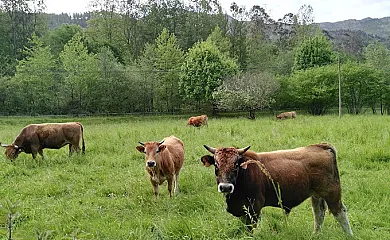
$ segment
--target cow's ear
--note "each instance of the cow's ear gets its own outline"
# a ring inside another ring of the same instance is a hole
[[[208,167],[215,164],[214,158],[212,156],[206,155],[202,157],[201,156],[201,161],[205,167]]]
[[[161,152],[165,150],[166,149],[166,145],[160,145],[158,149],[158,152]]]
[[[139,152],[144,153],[145,153],[145,150],[144,146],[137,146],[136,148]]]

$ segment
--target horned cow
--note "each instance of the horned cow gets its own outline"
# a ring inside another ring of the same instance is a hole
[[[178,190],[178,182],[181,168],[183,164],[184,160],[184,145],[182,141],[178,138],[174,136],[170,136],[165,138],[159,142],[138,142],[142,145],[135,147],[138,151],[145,154],[146,170],[150,176],[150,180],[153,187],[156,198],[158,197],[158,186],[162,184],[166,179],[168,183],[168,187],[169,195],[172,196],[172,187],[175,194]]]
[[[213,156],[206,155],[201,158],[202,163],[206,166],[214,165],[218,191],[226,194],[227,211],[237,217],[241,217],[250,230],[255,227],[260,216],[262,208],[268,206],[283,208],[287,215],[294,207],[310,197],[314,218],[314,231],[316,232],[320,230],[324,221],[325,213],[327,206],[346,234],[352,235],[346,208],[341,200],[341,188],[339,174],[336,162],[336,152],[333,146],[323,143],[292,149],[258,153],[248,150],[250,146],[241,149],[233,148],[215,148],[203,145]]]
[[[6,158],[12,160],[16,159],[21,152],[31,153],[34,160],[38,152],[44,159],[43,150],[44,148],[53,149],[58,149],[68,144],[69,144],[69,155],[71,155],[75,152],[79,152],[80,148],[79,144],[82,139],[82,153],[85,153],[85,145],[83,133],[83,125],[77,122],[70,122],[66,123],[55,123],[33,124],[28,125],[22,129],[18,136],[15,139],[12,144],[1,144],[2,147],[5,147],[5,152]]]

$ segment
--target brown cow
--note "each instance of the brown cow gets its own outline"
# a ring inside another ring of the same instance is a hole
[[[44,148],[53,149],[58,149],[68,144],[69,144],[69,156],[74,152],[79,152],[80,150],[79,144],[82,139],[82,153],[85,153],[85,146],[83,132],[83,126],[77,122],[71,122],[67,123],[55,123],[35,124],[31,124],[23,128],[12,144],[0,144],[7,149],[5,151],[6,158],[12,160],[16,159],[20,152],[31,153],[34,160],[38,152],[44,159],[43,150]]]
[[[322,226],[327,206],[344,231],[348,234],[352,234],[345,207],[341,200],[341,188],[339,174],[336,161],[336,151],[330,144],[322,143],[294,149],[259,153],[248,151],[250,146],[242,149],[230,148],[214,148],[203,145],[214,156],[204,155],[201,160],[205,166],[214,165],[218,187],[218,191],[226,194],[227,211],[237,217],[241,217],[245,222],[250,230],[255,227],[263,207],[268,206],[283,208],[287,215],[294,207],[310,197],[314,216],[314,232],[319,231]]]
[[[208,125],[208,116],[206,115],[200,115],[202,116],[198,116],[190,117],[188,120],[188,121],[187,125],[191,125],[197,127],[199,127],[203,125]]]
[[[296,118],[296,112],[294,111],[290,111],[292,112],[284,112],[276,116],[277,119],[283,119]]]
[[[146,165],[146,169],[150,176],[150,180],[152,184],[156,198],[158,197],[158,186],[162,184],[166,179],[168,182],[168,190],[171,197],[172,197],[172,186],[175,194],[178,190],[178,183],[180,171],[184,161],[184,145],[182,141],[174,136],[164,138],[161,142],[138,142],[142,145],[135,148],[140,152],[145,154]]]

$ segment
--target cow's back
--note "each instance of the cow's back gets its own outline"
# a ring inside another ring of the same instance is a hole
[[[339,188],[339,177],[337,167],[335,160],[335,151],[333,147],[327,144],[318,144],[289,150],[284,150],[268,152],[257,153],[257,159],[262,162],[272,178],[276,182],[280,185],[281,191],[286,198],[284,204],[293,206],[298,204],[314,193],[315,194],[322,194],[329,189],[323,189],[324,184],[330,188]],[[252,152],[252,157],[256,158]],[[292,198],[294,202],[289,202]]]
[[[178,173],[180,170],[183,164],[184,160],[184,145],[182,141],[178,138],[174,136],[171,136],[164,139],[164,145],[167,146],[167,150],[169,151],[170,158],[171,158],[174,164],[175,168],[175,172]]]
[[[81,134],[81,124],[76,122],[72,122],[68,123],[57,123],[39,124],[35,124],[36,133],[39,138],[42,145],[46,148],[60,148],[65,145],[68,144],[78,145],[80,140]]]

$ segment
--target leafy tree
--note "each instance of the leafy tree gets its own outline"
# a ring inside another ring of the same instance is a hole
[[[216,26],[213,31],[208,37],[206,41],[209,41],[215,44],[215,45],[221,53],[225,54],[228,56],[230,55],[231,43],[230,41],[221,30],[219,27],[220,26]]]
[[[224,78],[234,75],[238,71],[238,67],[235,61],[227,56],[221,53],[215,45],[209,41],[196,43],[187,53],[185,61],[182,66],[182,74],[180,80],[180,89],[185,99],[189,100],[199,108],[201,106],[206,106],[211,103],[213,99],[212,94],[215,89],[221,85]]]
[[[63,51],[65,45],[68,41],[72,39],[74,35],[83,33],[82,32],[82,28],[80,26],[73,24],[62,24],[57,28],[52,31],[51,31],[44,37],[43,37],[45,45],[50,46],[50,47],[54,56],[58,57],[60,52]]]
[[[49,47],[44,47],[41,41],[37,37],[33,35],[33,37],[30,41],[32,47],[25,50],[25,54],[27,58],[20,61],[16,69],[16,73],[13,79],[18,89],[14,97],[16,98],[20,98],[23,106],[21,110],[25,113],[32,114],[38,114],[36,113],[45,114],[52,113],[54,107],[56,106],[55,101],[58,94],[58,89],[56,88],[56,84],[54,80],[54,72],[56,65],[52,54]]]
[[[155,85],[153,89],[155,98],[154,101],[158,111],[176,111],[180,108],[181,100],[179,93],[177,90],[180,74],[180,67],[184,60],[184,55],[177,43],[176,37],[168,32],[165,28],[152,46],[152,44],[147,45],[144,56],[143,63],[150,64],[151,68],[147,74],[153,81]]]
[[[384,81],[384,77],[383,73],[367,65],[350,62],[341,66],[342,80],[342,98],[347,107],[349,113],[356,114],[361,114],[363,106],[370,106],[373,108],[380,101],[382,92],[381,90],[386,88]]]
[[[232,44],[231,51],[232,56],[237,59],[239,66],[243,69],[247,67],[248,61],[248,50],[247,46],[248,26],[247,22],[248,18],[248,14],[246,10],[245,6],[238,6],[237,3],[233,2],[230,7],[230,10],[233,18],[230,22],[229,26],[230,26],[229,34],[230,40]]]
[[[98,71],[96,56],[92,54],[89,54],[87,49],[83,44],[81,35],[77,34],[64,46],[64,50],[60,54],[60,59],[62,63],[64,71],[64,75],[66,91],[66,99],[69,99],[66,112],[80,112],[85,111],[88,107],[88,97],[87,93],[88,87],[96,83],[96,79],[98,79]]]
[[[363,55],[365,59],[365,63],[383,73],[384,76],[389,76],[390,74],[390,50],[381,42],[376,41],[371,43],[363,49]],[[390,86],[390,79],[387,77],[387,79],[383,79],[383,82],[380,83],[376,94],[380,96],[380,104],[381,114],[384,114],[384,105],[388,110],[388,114],[390,114],[390,92],[389,94]],[[375,104],[372,104],[372,109],[375,114]]]
[[[312,115],[320,115],[325,113],[328,108],[335,105],[338,99],[337,95],[338,91],[338,79],[337,66],[333,65],[326,65],[328,66],[316,67],[310,68],[310,69],[295,71],[288,80],[289,87],[285,88],[281,88],[286,92],[282,92],[281,95],[286,94],[290,95],[293,98],[289,100],[297,104],[297,107],[307,108]]]
[[[297,70],[306,69],[318,66],[323,66],[332,63],[333,58],[332,55],[332,45],[330,41],[326,39],[327,38],[323,35],[319,33],[316,36],[308,38],[309,39],[303,41],[296,49],[295,54],[294,69]]]
[[[215,98],[219,109],[232,110],[242,110],[249,111],[249,119],[255,119],[255,111],[270,107],[275,101],[273,97],[279,86],[279,84],[272,75],[264,73],[253,73],[247,72],[235,76],[231,78],[226,79],[223,83],[213,94],[214,100]]]

